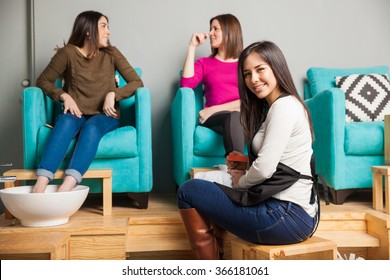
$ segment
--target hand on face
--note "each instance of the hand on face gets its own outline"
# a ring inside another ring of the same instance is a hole
[[[208,38],[208,34],[204,32],[196,32],[198,33],[193,33],[193,34],[190,41],[190,45],[195,46],[199,46],[203,44]]]

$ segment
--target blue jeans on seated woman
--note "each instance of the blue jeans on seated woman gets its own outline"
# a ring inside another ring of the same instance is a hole
[[[179,209],[194,208],[203,216],[219,226],[246,241],[258,244],[291,244],[300,242],[305,240],[310,236],[314,229],[316,224],[316,217],[312,217],[305,212],[300,206],[293,203],[272,198],[267,199],[255,206],[246,207],[233,203],[225,193],[215,184],[209,181],[198,179],[190,179],[181,185],[178,191],[178,205]]]
[[[58,115],[55,125],[50,135],[47,143],[40,163],[36,172],[38,176],[45,176],[52,180],[56,171],[65,157],[68,149],[73,138],[77,137],[76,145],[68,165],[64,174],[74,177],[79,184],[82,180],[82,176],[87,170],[96,154],[100,140],[104,135],[120,126],[120,120],[101,114],[84,116],[79,118],[69,113]]]

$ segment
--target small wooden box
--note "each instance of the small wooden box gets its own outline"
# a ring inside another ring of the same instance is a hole
[[[0,260],[16,260],[21,259],[25,260],[29,259],[46,260],[65,260],[69,259],[69,242],[70,238],[68,233],[62,232],[33,232],[28,233],[0,233]]]
[[[232,253],[232,259],[237,260],[287,260],[291,259],[296,260],[337,260],[337,245],[332,241],[314,236],[300,243],[285,245],[259,245],[241,240],[242,239],[236,238],[232,239],[231,243]]]
[[[372,166],[371,169],[373,176],[373,209],[381,211],[383,208],[383,202],[385,203],[385,210],[386,214],[390,214],[390,166]],[[383,185],[385,190],[385,201],[383,201]],[[384,184],[382,183],[384,179]]]

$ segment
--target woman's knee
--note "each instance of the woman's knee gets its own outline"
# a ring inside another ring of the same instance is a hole
[[[179,198],[183,198],[191,192],[194,191],[194,188],[197,188],[198,182],[199,184],[201,180],[197,179],[190,179],[186,181],[178,188],[177,195]]]
[[[179,186],[177,193],[177,195],[178,205],[179,209],[186,209],[193,208],[192,205],[189,204],[187,200],[187,191],[190,186],[191,186],[192,182],[190,182],[194,179],[190,179]]]
[[[90,133],[103,135],[119,127],[121,125],[120,124],[119,120],[99,114],[90,118],[84,125],[82,129],[89,132]]]
[[[204,189],[205,185],[212,184],[211,182],[199,179],[189,179],[181,185],[178,189],[177,194],[178,204],[180,209],[190,208],[194,208],[193,202],[199,198],[195,197],[199,195],[202,193],[202,189]]]
[[[62,128],[60,129],[69,130],[67,129],[71,130],[72,128],[76,128],[80,127],[85,120],[82,116],[82,118],[79,118],[69,113],[65,114],[59,114],[56,120],[56,126]]]

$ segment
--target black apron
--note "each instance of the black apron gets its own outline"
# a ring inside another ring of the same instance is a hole
[[[297,171],[284,164],[279,163],[275,172],[270,178],[266,180],[261,183],[248,188],[243,189],[239,188],[232,188],[215,182],[229,197],[233,202],[243,206],[252,206],[257,204],[261,202],[275,194],[288,188],[300,179],[307,179],[311,180],[312,176],[302,175]]]

